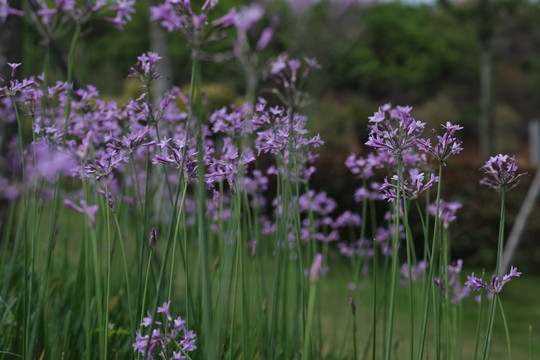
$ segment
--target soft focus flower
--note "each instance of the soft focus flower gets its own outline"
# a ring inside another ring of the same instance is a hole
[[[420,260],[416,266],[411,265],[410,269],[411,273],[411,282],[415,282],[419,280],[419,278],[425,271],[429,267],[429,263]],[[409,278],[409,265],[405,262],[401,267],[400,272],[402,276],[401,283],[404,286],[408,286]]]
[[[456,215],[457,210],[464,206],[458,202],[447,202],[440,198],[439,207],[439,218],[445,228],[449,228],[448,227],[450,223],[456,220]],[[434,217],[436,214],[436,202],[429,205],[429,211]]]
[[[517,168],[515,156],[512,156],[499,154],[498,156],[491,157],[481,169],[485,176],[480,180],[480,184],[485,185],[497,191],[508,190],[518,185],[520,176],[526,175],[526,173],[516,174]]]
[[[484,288],[493,293],[499,293],[502,289],[504,285],[508,282],[514,277],[520,277],[521,273],[522,272],[518,272],[516,267],[511,266],[511,269],[509,274],[503,276],[502,282],[496,275],[492,275],[492,279],[490,284],[486,283],[480,278],[475,277],[473,272],[470,276],[467,276],[468,280],[465,284],[466,285],[474,290],[479,291]]]
[[[470,287],[463,287],[459,281],[459,275],[462,269],[463,260],[459,259],[454,264],[448,265],[447,269],[448,279],[448,286],[439,278],[434,278],[434,282],[441,287],[442,294],[446,297],[450,296],[450,302],[455,305],[470,294]]]
[[[64,205],[82,214],[86,215],[87,220],[90,227],[94,227],[96,224],[96,214],[98,210],[98,205],[87,205],[86,201],[84,200],[80,200],[79,202],[81,206],[78,206],[68,199],[64,199]]]
[[[4,23],[9,15],[22,16],[24,16],[24,12],[20,10],[10,7],[8,3],[8,0],[0,0],[0,23]]]

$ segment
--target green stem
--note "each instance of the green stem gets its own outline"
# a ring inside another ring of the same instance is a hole
[[[73,87],[72,80],[73,67],[75,50],[76,46],[80,33],[81,29],[81,25],[77,23],[71,42],[68,58],[67,81],[68,86],[67,91],[65,109],[64,132],[63,134],[62,143],[65,144],[67,137],[68,122],[71,112],[72,88]]]
[[[388,315],[388,323],[385,349],[384,356],[384,360],[390,360],[393,340],[393,328],[394,318],[395,296],[397,280],[398,266],[399,234],[399,228],[400,200],[400,196],[397,196],[395,203],[393,244],[391,277],[390,294],[390,301]],[[397,187],[398,189],[398,194],[401,187],[402,160],[401,155],[398,158],[398,181]]]
[[[506,318],[501,299],[499,298],[498,303],[499,303],[499,307],[501,314],[505,331],[508,349],[508,360],[512,360],[511,344],[510,339],[510,335]],[[500,294],[495,294],[495,296],[499,297],[499,295]]]

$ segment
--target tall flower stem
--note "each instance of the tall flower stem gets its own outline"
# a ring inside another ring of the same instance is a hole
[[[506,187],[504,184],[501,189],[501,202],[500,219],[498,239],[498,247],[495,273],[497,277],[500,270],[500,265],[502,260],[502,256],[504,239],[504,232],[505,210],[505,199]],[[485,360],[489,358],[490,347],[491,345],[492,332],[497,303],[498,299],[498,296],[494,296],[492,301],[486,334],[482,359]]]
[[[508,349],[508,360],[512,360],[511,344],[510,339],[510,335],[506,318],[502,303],[500,299],[498,301],[499,307],[501,314],[505,331]],[[495,294],[496,297],[500,296],[497,294]]]
[[[427,280],[427,285],[424,289],[423,297],[425,302],[424,304],[422,324],[418,350],[418,359],[422,359],[423,357],[426,336],[430,302],[429,299],[429,294],[432,290],[432,286],[434,279],[434,274],[436,266],[436,255],[435,257],[438,234],[439,222],[440,201],[442,178],[442,172],[443,164],[439,163],[439,179],[437,189],[436,204],[436,208],[433,233],[431,251],[428,255],[429,261],[430,259],[429,274]],[[435,317],[435,333],[436,338],[439,336],[438,331],[438,326],[439,318]]]
[[[67,137],[68,122],[71,113],[72,87],[73,87],[72,82],[73,67],[75,51],[77,43],[81,30],[81,25],[77,24],[75,28],[71,42],[68,58],[67,75],[67,94],[65,108],[64,133],[63,134],[62,143],[65,144]]]
[[[399,173],[399,181],[401,188],[401,195],[403,198],[404,219],[404,223],[406,231],[406,249],[407,259],[408,281],[409,305],[409,337],[410,341],[409,346],[409,355],[411,360],[413,358],[414,350],[414,296],[413,291],[412,272],[411,267],[413,264],[411,257],[411,248],[412,242],[408,220],[408,206],[406,201],[405,188],[406,187],[402,186],[404,179],[403,173],[403,169],[398,169]],[[401,168],[401,162],[398,163],[398,168]],[[400,197],[398,194],[398,198]]]
[[[385,360],[391,360],[391,352],[393,340],[393,326],[394,318],[395,298],[396,286],[397,282],[398,264],[399,236],[399,228],[400,200],[401,196],[397,196],[395,201],[394,222],[394,235],[393,240],[392,261],[390,291],[390,301],[388,313],[388,323],[384,356]],[[402,158],[400,154],[398,158],[398,174],[402,173]],[[401,175],[398,175],[398,181],[397,188],[400,189],[402,185],[401,183],[402,179]]]

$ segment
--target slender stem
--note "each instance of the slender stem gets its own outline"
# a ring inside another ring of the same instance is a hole
[[[435,268],[439,265],[435,264],[437,259],[436,254],[436,248],[439,223],[440,200],[442,179],[442,171],[443,165],[442,162],[439,166],[439,179],[437,189],[436,204],[436,208],[433,233],[432,242],[432,246],[430,258],[431,262],[429,268],[429,274],[427,280],[427,285],[424,290],[424,294],[423,298],[425,299],[422,324],[419,347],[418,348],[418,359],[423,359],[424,347],[426,336],[430,301],[429,300],[429,294],[433,287],[432,286],[435,274]],[[435,330],[437,333],[438,325],[438,317],[435,317]],[[439,336],[436,332],[436,338]],[[436,292],[434,288],[432,292]]]
[[[508,349],[508,360],[512,360],[511,344],[510,339],[510,335],[506,318],[501,299],[499,298],[498,303],[499,303],[499,307],[501,314],[505,331]],[[493,295],[499,297],[499,295],[500,294],[497,294]]]
[[[394,226],[392,258],[392,263],[390,293],[390,301],[388,315],[388,322],[384,360],[391,360],[391,352],[393,340],[393,326],[394,318],[395,298],[396,286],[397,282],[398,264],[399,236],[399,228],[400,220],[399,222],[400,206],[400,196],[397,196],[395,203],[394,220]],[[401,174],[402,168],[402,159],[400,155],[398,158],[398,174]],[[398,185],[397,183],[398,193],[401,186],[401,175],[398,175]]]
[[[312,281],[309,294],[308,303],[307,319],[306,324],[306,329],[304,337],[304,342],[302,355],[304,359],[312,358],[310,355],[311,331],[311,328],[315,303],[317,292],[318,281]]]
[[[135,327],[133,322],[134,320],[132,310],[131,299],[130,284],[129,273],[127,265],[127,259],[121,230],[116,212],[113,212],[113,214],[118,234],[120,238],[120,243],[123,263],[126,282],[127,297],[128,301],[128,306],[130,322],[130,333],[133,343],[134,341],[133,335]]]
[[[77,43],[81,30],[81,25],[77,24],[72,38],[68,57],[67,80],[67,92],[65,108],[64,133],[63,134],[62,143],[65,144],[67,137],[68,122],[71,113],[72,87],[73,89],[72,79],[73,67],[75,50]]]

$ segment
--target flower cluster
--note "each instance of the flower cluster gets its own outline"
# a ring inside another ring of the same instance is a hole
[[[419,261],[416,266],[412,265],[410,269],[411,271],[411,282],[416,282],[419,280],[420,276],[424,274],[426,270],[429,266],[429,263],[424,261]],[[401,267],[400,272],[402,276],[401,283],[404,286],[408,286],[409,278],[409,268],[407,263],[403,263]]]
[[[191,330],[186,330],[185,321],[178,317],[174,320],[169,312],[170,300],[157,309],[157,314],[163,314],[164,321],[160,321],[153,319],[150,313],[143,319],[141,326],[147,328],[151,327],[153,322],[153,330],[149,340],[149,335],[142,335],[138,330],[136,334],[136,340],[133,346],[134,352],[138,352],[143,355],[147,353],[149,359],[159,358],[166,359],[182,360],[187,358],[184,354],[197,349],[195,342],[196,334]]]
[[[521,176],[526,175],[525,173],[516,174],[517,168],[515,156],[512,156],[500,154],[489,158],[485,165],[481,167],[481,171],[484,173],[484,177],[480,180],[480,184],[487,186],[498,191],[506,191],[511,189],[517,185]]]
[[[463,150],[462,146],[462,142],[455,137],[455,132],[464,128],[458,125],[453,125],[449,122],[441,126],[446,130],[443,136],[437,135],[437,142],[435,145],[431,145],[430,139],[419,139],[417,143],[418,148],[432,155],[436,159],[443,164],[452,154],[459,154]],[[434,131],[436,135],[435,129]]]
[[[406,179],[402,181],[401,185],[407,199],[417,199],[421,193],[431,187],[435,183],[440,179],[432,174],[429,180],[424,183],[425,174],[420,172],[418,168],[414,168],[409,171],[410,182]],[[398,189],[398,185],[388,182],[387,178],[385,178],[384,182],[380,189],[380,190],[384,192],[383,198],[392,201],[401,196],[402,188]],[[391,179],[398,184],[398,175],[394,175]]]
[[[492,275],[492,279],[490,284],[485,282],[480,278],[475,277],[473,272],[470,276],[467,276],[468,280],[465,284],[466,285],[474,290],[479,291],[482,289],[487,289],[491,293],[498,293],[502,290],[503,286],[507,283],[514,277],[520,277],[521,273],[522,272],[518,272],[516,267],[511,266],[511,269],[509,274],[503,276],[502,282],[497,275]]]
[[[439,205],[439,218],[445,228],[449,228],[448,227],[450,223],[456,220],[456,214],[457,210],[464,206],[458,202],[447,202],[440,198]],[[436,215],[437,204],[435,202],[429,205],[429,209],[430,213],[434,216]]]
[[[463,262],[460,258],[458,261],[452,264],[447,267],[448,280],[448,284],[445,284],[445,282],[439,278],[434,278],[435,284],[441,287],[441,291],[445,297],[450,297],[450,302],[455,305],[470,294],[470,287],[463,287],[459,280],[459,274],[461,273]]]
[[[380,108],[373,116],[369,118],[370,126],[370,131],[369,138],[365,145],[378,149],[385,149],[391,152],[393,155],[398,156],[406,152],[411,151],[413,147],[417,145],[419,139],[423,132],[425,123],[417,121],[409,115],[413,108],[406,106],[407,107],[398,106],[392,109],[390,104],[386,104]]]

